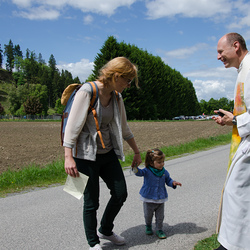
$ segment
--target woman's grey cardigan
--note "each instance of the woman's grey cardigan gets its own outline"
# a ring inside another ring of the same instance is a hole
[[[90,104],[91,94],[91,88],[89,84],[83,84],[76,94],[68,119],[67,125],[65,131],[63,147],[67,147],[72,148],[73,157],[94,161],[96,160],[97,145],[96,141],[97,133],[96,127],[92,112],[89,113],[88,110]],[[119,95],[118,102],[114,92],[112,95],[112,99],[114,111],[114,117],[112,121],[109,126],[112,144],[115,152],[119,159],[124,161],[125,159],[123,151],[123,139],[128,140],[134,137],[127,123],[126,113],[123,100],[120,92]],[[95,108],[96,109],[99,126],[101,128],[102,116],[102,111],[100,103],[100,99],[98,98]]]

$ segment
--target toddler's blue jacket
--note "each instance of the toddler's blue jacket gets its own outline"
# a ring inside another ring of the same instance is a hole
[[[138,167],[138,172],[134,175],[139,176],[144,176],[144,182],[142,187],[139,193],[143,197],[149,199],[158,200],[167,198],[168,196],[167,190],[165,185],[167,185],[173,188],[176,188],[176,186],[173,186],[173,181],[170,176],[169,172],[166,169],[164,173],[161,177],[155,175],[150,169],[145,167],[144,169],[139,169]]]

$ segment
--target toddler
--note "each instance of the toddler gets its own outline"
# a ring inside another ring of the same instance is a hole
[[[166,234],[162,230],[163,226],[164,214],[164,202],[168,200],[168,195],[165,184],[175,189],[177,185],[182,186],[182,184],[171,179],[169,172],[164,168],[164,164],[165,156],[163,152],[158,149],[148,150],[145,159],[145,168],[140,170],[137,166],[133,167],[133,171],[136,176],[144,176],[144,182],[142,187],[140,191],[141,199],[143,203],[144,214],[146,226],[146,235],[153,235],[152,226],[152,221],[153,215],[155,212],[156,230],[156,235],[161,239],[166,239]]]

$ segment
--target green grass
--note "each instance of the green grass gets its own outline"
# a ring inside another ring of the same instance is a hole
[[[217,240],[217,234],[213,234],[211,237],[204,239],[200,241],[194,246],[194,250],[212,250],[218,248],[220,245],[218,241]]]
[[[32,189],[36,187],[46,187],[50,185],[57,184],[64,184],[67,176],[64,169],[64,160],[59,160],[49,164],[42,168],[37,165],[31,165],[24,168],[18,171],[13,171],[9,170],[4,172],[0,175],[0,197],[5,197],[9,193],[21,192],[28,189]]]

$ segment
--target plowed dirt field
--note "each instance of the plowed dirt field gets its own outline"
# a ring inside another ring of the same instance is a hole
[[[63,148],[60,144],[60,122],[0,122],[0,174],[8,169],[17,170],[33,163],[43,166],[46,164],[62,158],[64,154]],[[228,126],[221,127],[211,120],[207,121],[184,121],[162,122],[129,122],[130,127],[135,136],[136,141],[141,151],[145,151],[150,148],[174,145],[192,141],[198,138],[205,138],[216,135],[229,133],[232,128]],[[125,141],[124,146],[125,153],[131,151]]]

